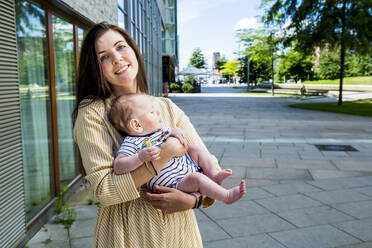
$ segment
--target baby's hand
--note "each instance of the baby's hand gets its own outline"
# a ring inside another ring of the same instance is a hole
[[[151,147],[149,147],[145,148],[138,153],[138,158],[139,158],[141,162],[154,161],[158,160],[160,157],[160,148],[155,146]]]
[[[186,139],[182,130],[178,128],[172,128],[169,133],[164,136],[164,139],[167,139],[169,137],[174,137],[178,139],[182,145],[186,145]]]

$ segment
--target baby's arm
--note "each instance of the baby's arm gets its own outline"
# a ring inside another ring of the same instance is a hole
[[[155,146],[153,147],[148,147],[133,155],[129,156],[122,154],[120,154],[115,158],[114,163],[114,170],[115,174],[121,174],[130,172],[134,170],[144,163],[144,162],[151,161],[155,161],[159,160],[160,156],[160,148]]]

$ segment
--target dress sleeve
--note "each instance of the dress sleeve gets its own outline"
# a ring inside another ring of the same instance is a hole
[[[164,98],[167,103],[169,113],[170,113],[172,121],[175,127],[182,129],[185,135],[187,141],[189,145],[194,144],[200,145],[201,146],[207,151],[208,151],[204,143],[196,131],[188,116],[174,103],[169,99]],[[215,200],[208,197],[203,196],[202,206],[203,208],[207,208],[214,204]],[[220,166],[219,166],[217,158],[213,155],[212,154],[212,159],[213,159],[218,170],[221,170]]]
[[[113,170],[114,153],[113,148],[114,139],[110,134],[109,128],[104,121],[104,104],[92,103],[89,105],[79,109],[77,119],[74,128],[74,137],[80,151],[83,165],[87,174],[86,178],[90,183],[94,190],[95,197],[103,206],[107,206],[129,201],[139,198],[139,193],[136,188],[130,173],[116,175]]]

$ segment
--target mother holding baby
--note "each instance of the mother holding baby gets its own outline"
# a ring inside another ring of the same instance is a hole
[[[205,197],[200,200],[195,196],[175,189],[160,186],[155,189],[162,194],[146,193],[144,185],[157,173],[144,164],[130,173],[115,174],[113,170],[114,155],[123,140],[123,136],[110,124],[107,115],[111,100],[115,96],[131,93],[147,93],[147,83],[145,75],[144,64],[137,45],[127,32],[116,26],[105,23],[101,23],[92,27],[86,35],[82,45],[77,78],[77,103],[75,111],[74,137],[80,151],[83,166],[86,173],[86,178],[94,189],[94,195],[99,203],[94,235],[94,247],[102,247],[115,248],[128,247],[132,248],[141,247],[178,247],[193,248],[202,247],[202,242],[193,209],[201,202],[203,207],[211,206],[215,200]],[[186,114],[167,98],[154,98],[154,103],[159,110],[164,125],[174,128],[182,128],[188,144],[197,144],[206,149]],[[155,170],[159,171],[171,157],[185,154],[185,149],[176,138],[171,137],[161,146],[160,158],[153,163]],[[211,157],[219,167],[215,157]]]

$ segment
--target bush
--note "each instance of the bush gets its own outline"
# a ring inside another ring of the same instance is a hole
[[[183,92],[188,93],[192,93],[192,92],[194,88],[190,83],[184,83],[182,87]]]
[[[176,83],[170,83],[169,87],[171,92],[179,92],[181,91],[181,87],[180,84]]]

